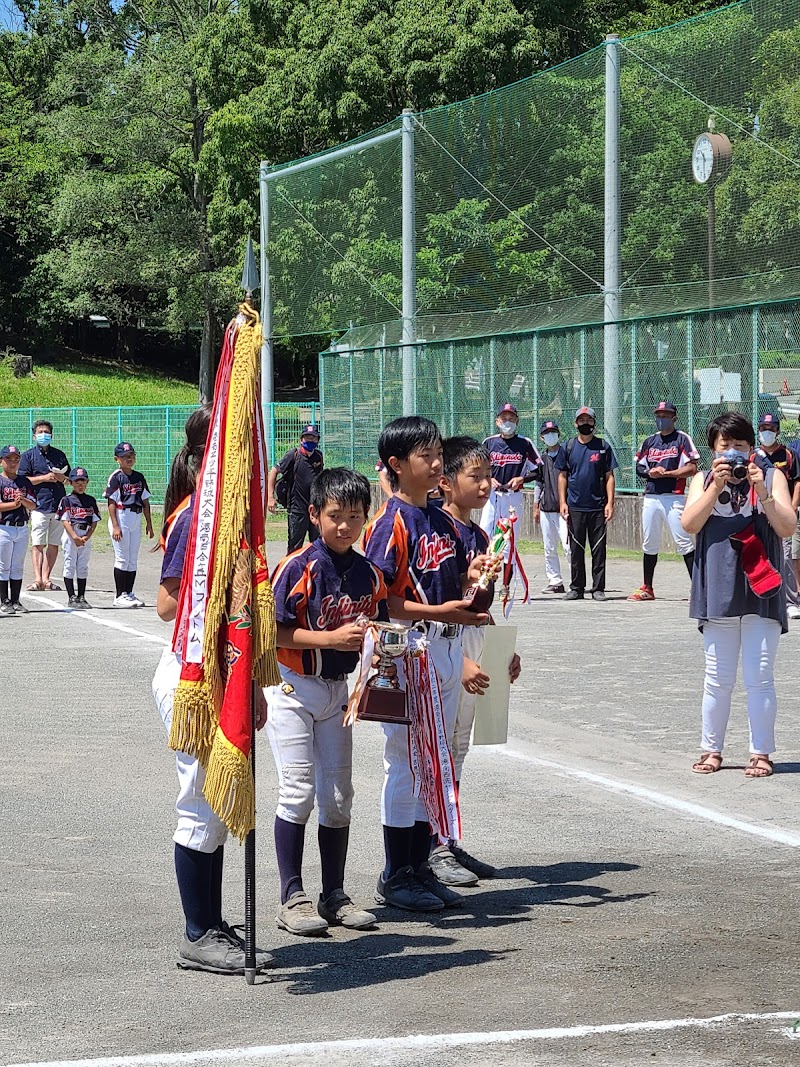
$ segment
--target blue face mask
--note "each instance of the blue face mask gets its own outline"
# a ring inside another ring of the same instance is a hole
[[[658,431],[662,433],[668,433],[673,431],[675,426],[675,419],[663,418],[656,418],[655,422]]]
[[[317,446],[317,442],[313,441],[301,441],[301,448],[308,453],[312,453],[316,450]]]
[[[35,440],[37,445],[44,446],[48,446],[51,442],[53,436],[49,433],[37,433],[35,436]]]

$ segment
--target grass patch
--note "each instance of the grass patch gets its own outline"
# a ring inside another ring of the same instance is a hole
[[[607,547],[607,558],[634,561],[642,559],[642,550],[632,550]],[[521,554],[544,555],[543,543],[527,540],[518,540],[516,545]],[[659,553],[659,561],[681,562],[682,558],[678,553],[664,553]]]
[[[68,361],[51,364],[34,364],[34,377],[14,379],[9,359],[0,361],[0,408],[104,407],[126,406],[193,405],[197,403],[198,392],[196,386],[145,368],[76,358]]]

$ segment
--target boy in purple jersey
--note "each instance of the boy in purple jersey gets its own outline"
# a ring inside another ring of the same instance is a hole
[[[100,517],[96,499],[86,493],[89,477],[88,472],[83,467],[76,467],[69,473],[72,491],[62,499],[58,506],[57,514],[64,527],[62,539],[63,569],[64,582],[68,593],[68,606],[73,609],[85,610],[91,607],[85,597],[91,546],[90,542]],[[74,585],[77,578],[77,593]]]
[[[681,520],[686,501],[686,481],[697,473],[700,455],[690,437],[685,433],[676,429],[677,409],[673,403],[661,401],[654,410],[657,433],[644,440],[637,454],[635,467],[638,478],[645,480],[642,517],[643,533],[643,585],[626,599],[638,602],[654,600],[653,580],[664,526],[668,527],[678,551],[683,558],[691,580],[694,561],[694,539],[682,529]]]
[[[352,726],[342,724],[348,701],[347,678],[358,666],[364,631],[363,619],[387,620],[386,587],[381,570],[353,550],[369,514],[371,491],[364,476],[340,467],[322,471],[310,487],[310,517],[320,534],[311,544],[285,557],[272,576],[276,607],[278,658],[282,684],[265,690],[269,710],[267,728],[280,783],[274,833],[281,887],[277,926],[301,937],[322,934],[331,926],[365,930],[375,924],[375,915],[356,906],[344,890],[352,801]],[[303,887],[302,864],[306,826],[317,800],[318,837],[322,874],[322,893],[315,904]]]
[[[109,529],[112,538],[115,560],[114,572],[116,595],[113,606],[119,608],[134,608],[144,606],[144,602],[137,597],[134,590],[142,532],[142,515],[144,515],[147,537],[154,538],[149,499],[150,493],[145,476],[134,469],[137,453],[130,442],[120,442],[113,451],[119,468],[110,477],[104,495],[108,503]]]
[[[394,420],[386,426],[379,440],[379,454],[387,469],[394,494],[380,510],[364,532],[365,557],[383,572],[389,595],[389,613],[392,619],[420,623],[427,633],[430,654],[438,676],[448,740],[452,738],[461,687],[462,669],[461,633],[464,626],[480,626],[488,621],[488,615],[471,612],[463,595],[468,584],[477,579],[486,556],[478,556],[470,566],[452,519],[441,507],[429,505],[428,494],[438,484],[442,471],[442,440],[437,425],[425,418],[411,416]],[[382,796],[382,816],[386,865],[378,880],[376,900],[410,911],[428,912],[462,904],[464,899],[444,885],[430,869],[431,831],[423,804],[414,797],[407,727],[384,723],[384,784]]]
[[[491,467],[489,453],[476,439],[466,436],[456,436],[443,441],[443,472],[440,483],[445,499],[444,511],[451,517],[466,551],[468,564],[486,553],[489,541],[487,534],[471,519],[471,512],[482,509],[488,499],[491,487]],[[453,733],[452,752],[456,782],[459,793],[464,762],[469,749],[477,701],[489,684],[490,678],[479,665],[483,651],[485,627],[471,626],[464,629],[462,636],[463,665],[461,690]],[[476,884],[479,878],[493,878],[496,868],[473,857],[456,841],[450,841],[448,845],[436,845],[431,853],[430,866],[444,885],[465,887]],[[520,675],[519,658],[515,653],[510,669],[512,683]]]
[[[31,513],[36,506],[36,491],[28,479],[18,474],[21,457],[19,449],[13,445],[6,445],[0,451],[0,547],[0,615],[11,615],[28,612],[20,601],[25,557],[28,539],[28,528]]]

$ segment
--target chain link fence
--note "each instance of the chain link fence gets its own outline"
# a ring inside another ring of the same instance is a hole
[[[91,476],[90,492],[97,497],[101,494],[109,475],[116,467],[113,452],[116,444],[124,440],[133,443],[137,454],[137,468],[146,476],[155,504],[162,504],[173,457],[185,441],[183,427],[194,406],[153,406],[149,407],[113,407],[0,409],[0,446],[13,443],[23,451],[32,445],[32,426],[37,419],[47,419],[54,427],[53,444],[65,452],[72,465],[85,467]],[[305,424],[320,422],[320,405],[315,401],[293,403],[273,403],[265,421],[269,438],[270,462],[276,460],[298,443],[300,431]]]
[[[705,427],[719,412],[736,409],[755,421],[766,410],[781,414],[785,439],[800,437],[800,303],[793,302],[620,323],[619,403],[621,432],[612,442],[619,461],[618,486],[621,491],[637,492],[641,487],[634,473],[634,456],[641,441],[654,431],[653,407],[659,400],[672,400],[679,409],[679,426],[691,434],[707,462]],[[574,435],[574,411],[586,403],[598,412],[598,431],[603,434],[604,388],[603,326],[432,343],[416,346],[416,412],[436,420],[445,435],[464,433],[482,438],[492,432],[496,408],[509,399],[519,409],[522,432],[536,440],[542,419],[556,419],[565,438]],[[402,348],[394,347],[350,350],[340,348],[321,357],[321,385],[325,410],[323,443],[328,464],[341,463],[371,474],[376,460],[377,440],[384,423],[402,414]]]

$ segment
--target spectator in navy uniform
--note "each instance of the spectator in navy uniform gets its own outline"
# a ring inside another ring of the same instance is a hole
[[[761,416],[758,426],[758,438],[759,444],[754,455],[755,462],[765,471],[771,466],[781,471],[786,479],[793,507],[796,513],[800,505],[800,458],[796,452],[778,440],[780,432],[780,419],[777,414],[766,413]],[[800,598],[795,567],[793,559],[793,537],[783,539],[784,557],[783,577],[786,591],[788,619],[800,620]]]
[[[566,520],[561,516],[558,486],[559,470],[564,454],[564,448],[560,443],[560,433],[558,425],[552,420],[546,420],[541,427],[539,432],[545,448],[542,454],[542,463],[539,473],[539,479],[534,486],[534,521],[540,523],[543,538],[546,576],[548,584],[542,589],[543,593],[556,594],[565,592],[558,554],[558,544],[560,539],[568,565],[570,561],[569,535]]]
[[[497,520],[508,516],[511,507],[522,517],[523,485],[537,479],[541,458],[531,440],[518,434],[519,417],[516,407],[510,403],[506,403],[497,411],[496,424],[498,433],[485,439],[482,444],[489,451],[492,476],[492,488],[489,499],[482,511],[480,525],[490,538],[494,533]]]
[[[19,475],[28,479],[36,491],[37,502],[31,518],[32,562],[35,581],[27,587],[31,591],[59,591],[61,587],[51,580],[51,573],[57,557],[63,531],[63,527],[56,514],[58,506],[66,493],[64,486],[71,466],[65,453],[52,446],[53,428],[48,420],[37,420],[32,428],[35,446],[23,453],[19,467]]]
[[[320,436],[316,425],[310,424],[303,428],[300,438],[300,446],[287,452],[279,462],[268,473],[268,511],[274,514],[277,508],[276,485],[279,474],[282,479],[288,479],[288,497],[287,501],[288,523],[287,554],[302,548],[307,536],[310,542],[317,538],[318,530],[311,520],[310,511],[311,486],[324,467],[324,458],[319,446]]]
[[[676,429],[677,409],[673,403],[661,401],[654,410],[657,432],[644,440],[636,456],[636,475],[645,482],[642,517],[643,533],[643,585],[626,599],[638,602],[654,600],[653,581],[664,524],[668,527],[679,553],[683,558],[691,580],[694,557],[694,542],[692,537],[683,530],[681,519],[686,500],[686,481],[697,473],[700,456],[691,438],[685,433]]]
[[[571,587],[564,600],[584,599],[586,582],[585,547],[588,538],[592,559],[592,599],[605,602],[606,556],[606,527],[613,517],[615,500],[615,470],[618,464],[610,445],[595,435],[596,415],[591,407],[582,407],[576,413],[575,420],[578,436],[567,443],[559,465],[559,497],[561,515],[568,523],[571,557]]]

